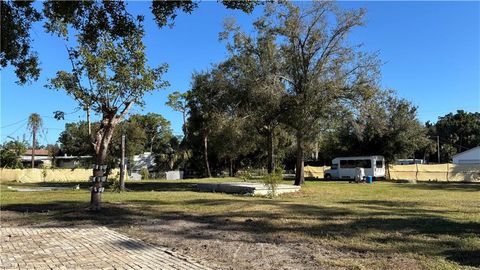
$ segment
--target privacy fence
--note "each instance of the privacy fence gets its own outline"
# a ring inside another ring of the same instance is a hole
[[[324,171],[330,169],[330,167],[328,166],[317,167],[311,166],[305,166],[304,169],[304,176],[307,178],[323,178],[324,176]]]
[[[0,182],[9,181],[21,182],[25,183],[46,182],[71,182],[88,181],[90,176],[92,176],[92,169],[0,169]],[[111,177],[117,177],[119,174],[119,169],[114,169],[110,174]]]
[[[461,165],[447,163],[449,164],[437,164],[433,165],[427,164],[399,165],[390,165],[387,171],[386,177],[392,180],[407,180],[428,181],[463,182],[480,182],[480,165]],[[0,169],[0,182],[9,181],[23,182],[27,183],[42,182],[69,182],[88,181],[92,173],[92,169]],[[310,178],[323,178],[325,170],[331,168],[327,166],[317,167],[305,166],[305,177]],[[118,177],[119,173],[119,169],[113,169],[109,177]]]
[[[386,178],[393,180],[406,180],[429,181],[460,182],[480,182],[480,165],[463,165],[447,163],[448,164],[423,164],[401,165],[390,165],[386,173]],[[325,170],[331,168],[327,166],[320,167],[306,166],[305,169],[305,177],[310,178],[323,178]]]
[[[480,182],[480,164],[463,165],[447,163],[448,164],[423,164],[401,165],[390,165],[388,171],[387,177],[393,180],[407,180],[430,181],[459,182]]]

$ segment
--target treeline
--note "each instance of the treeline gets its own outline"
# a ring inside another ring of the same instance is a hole
[[[323,128],[317,137],[307,145],[305,154],[306,162],[313,165],[329,165],[332,159],[339,156],[383,154],[390,162],[398,158],[410,158],[425,159],[430,162],[437,163],[437,135],[440,140],[440,155],[442,163],[451,161],[453,155],[480,145],[480,113],[471,113],[460,111],[440,117],[436,123],[427,122],[423,125],[416,119],[416,108],[406,101],[386,95],[382,102],[376,103],[376,110],[369,113],[369,117],[363,117],[350,115],[329,124],[329,128]],[[174,136],[169,121],[159,114],[133,115],[121,123],[112,140],[109,151],[109,166],[118,167],[120,154],[120,145],[122,133],[126,138],[126,156],[131,164],[132,156],[147,152],[153,152],[157,157],[157,170],[183,169],[195,176],[204,176],[205,172],[205,144],[201,122],[195,120],[199,113],[190,110],[191,91],[184,94],[176,93],[170,95],[170,104],[185,104],[177,109],[184,112],[187,120],[183,128],[185,136]],[[267,170],[271,152],[273,161],[272,167],[292,171],[295,166],[295,139],[290,128],[282,123],[278,124],[272,136],[251,117],[229,116],[225,113],[218,113],[211,127],[207,141],[207,158],[212,175],[217,175],[227,172],[233,175],[240,169],[250,168]],[[86,120],[75,123],[67,123],[64,130],[58,138],[58,144],[41,145],[36,148],[48,150],[50,157],[65,155],[81,156],[88,155],[93,156],[94,152]],[[0,150],[0,163],[2,168],[23,168],[20,158],[31,145],[25,140],[16,139],[4,143]],[[99,124],[92,123],[93,134]]]
[[[191,89],[183,94],[175,93],[170,96],[167,105],[183,114],[183,137],[173,136],[167,121],[157,114],[135,115],[123,121],[132,106],[143,104],[143,94],[168,86],[162,77],[167,68],[163,65],[152,68],[148,67],[144,51],[142,18],[133,19],[125,14],[123,4],[114,9],[106,2],[92,2],[72,6],[67,13],[80,7],[94,16],[102,14],[108,18],[124,18],[120,20],[105,20],[107,27],[101,36],[96,34],[90,20],[82,21],[62,19],[63,5],[45,4],[45,10],[53,9],[48,17],[47,31],[66,35],[71,26],[77,31],[77,44],[69,48],[69,60],[75,67],[70,71],[58,71],[55,77],[49,80],[49,88],[66,90],[88,114],[91,110],[100,115],[101,123],[93,123],[90,133],[86,122],[68,124],[59,139],[60,151],[73,155],[93,154],[96,164],[107,162],[114,166],[118,162],[121,133],[127,136],[127,157],[149,150],[156,153],[160,164],[166,168],[182,167],[192,174],[200,176],[212,176],[227,170],[233,176],[238,169],[253,168],[265,168],[269,173],[279,169],[295,170],[295,184],[302,184],[304,163],[328,164],[333,157],[344,155],[384,155],[389,162],[399,158],[425,158],[436,162],[436,135],[441,141],[441,161],[448,161],[454,153],[479,145],[478,113],[461,112],[443,117],[435,124],[428,123],[424,126],[418,121],[416,109],[411,103],[380,87],[380,61],[376,55],[351,42],[347,37],[355,28],[363,25],[364,9],[342,10],[333,2],[315,2],[301,8],[292,2],[265,3],[264,14],[253,23],[253,31],[245,32],[232,20],[225,20],[225,31],[219,34],[228,51],[228,58],[207,70],[193,74]],[[84,85],[80,84],[93,79],[94,84]],[[3,146],[2,153],[13,152]]]

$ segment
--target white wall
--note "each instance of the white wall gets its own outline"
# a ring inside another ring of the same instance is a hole
[[[456,164],[480,164],[480,147],[477,147],[472,149],[456,155],[453,158],[453,163]]]

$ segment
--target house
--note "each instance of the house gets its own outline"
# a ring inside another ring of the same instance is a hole
[[[136,180],[140,180],[141,178],[141,172],[144,168],[148,169],[149,173],[153,175],[156,170],[155,156],[153,153],[149,152],[144,152],[143,154],[135,155],[134,154],[132,162],[129,167],[129,171],[130,179]]]
[[[480,146],[478,146],[463,152],[457,154],[452,157],[454,165],[455,164],[480,164]]]
[[[42,149],[35,149],[34,166],[36,168],[44,166],[47,167],[51,167],[52,163],[51,156],[50,158],[48,150]],[[32,152],[34,151],[31,149],[27,149],[25,153],[21,157],[21,161],[24,167],[26,168],[30,168],[31,166]]]
[[[82,162],[86,161],[92,158],[92,156],[69,156],[66,154],[63,156],[55,156],[54,158],[49,154],[48,150],[42,149],[35,149],[34,166],[35,168],[44,167],[52,167],[53,164],[58,168],[74,168],[80,166]],[[21,157],[21,161],[25,169],[31,167],[32,149],[27,149],[25,153]]]

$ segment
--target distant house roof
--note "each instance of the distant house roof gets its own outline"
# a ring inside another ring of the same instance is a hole
[[[463,155],[469,152],[478,150],[479,148],[480,150],[480,146],[476,146],[476,147],[470,149],[463,152],[461,152],[453,156],[453,158],[454,158],[458,156]]]
[[[42,149],[35,149],[35,155],[38,156],[49,156],[49,154],[48,150]],[[32,149],[27,149],[25,153],[23,154],[27,156],[32,156]]]

